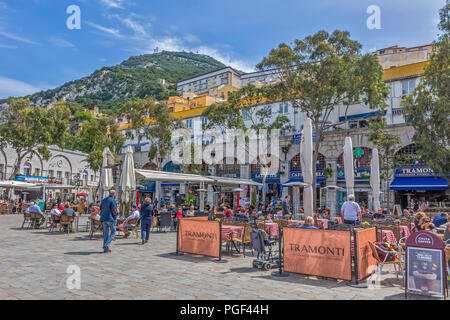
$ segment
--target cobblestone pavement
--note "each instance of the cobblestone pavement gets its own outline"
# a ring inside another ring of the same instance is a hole
[[[382,276],[381,288],[374,289],[350,287],[345,281],[326,280],[294,274],[284,278],[273,277],[270,272],[252,269],[251,264],[253,258],[240,255],[230,256],[224,253],[223,258],[227,262],[219,263],[216,259],[186,254],[181,256],[173,255],[176,245],[176,236],[175,232],[161,233],[152,233],[149,242],[143,246],[133,235],[126,239],[119,238],[111,245],[112,253],[104,254],[102,248],[102,241],[99,234],[94,240],[89,240],[88,232],[80,232],[67,235],[56,232],[50,233],[44,229],[40,230],[20,229],[23,217],[16,215],[2,215],[0,219],[0,299],[200,299],[248,299],[252,300],[275,299],[303,300],[310,299],[404,299],[404,292],[393,271]],[[72,275],[66,271],[70,265],[78,265],[81,271],[81,289],[67,290],[66,280]],[[409,294],[409,299],[439,299],[441,298]],[[81,220],[81,229],[85,220]]]

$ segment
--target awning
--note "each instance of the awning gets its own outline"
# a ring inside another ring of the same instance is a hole
[[[288,180],[287,182],[282,185],[282,187],[305,187],[309,184],[307,184],[301,181],[297,180]]]
[[[19,189],[38,187],[37,185],[33,183],[29,183],[20,181],[0,181],[0,188],[15,188]]]
[[[446,179],[439,177],[417,177],[413,178],[409,177],[408,178],[395,178],[392,182],[390,186],[390,190],[448,190],[448,183]]]
[[[222,186],[232,186],[245,185],[258,186],[262,186],[262,183],[259,183],[252,180],[247,179],[243,179],[224,177],[212,176],[208,176],[208,178],[211,178],[214,182],[209,184],[212,184]]]
[[[384,112],[379,111],[366,113],[355,114],[351,115],[347,115],[347,120],[350,120],[367,118],[386,115],[386,110],[382,111]],[[339,121],[342,122],[346,120],[346,118],[345,116],[341,116],[340,118],[339,116]]]
[[[161,171],[147,170],[139,169],[135,169],[136,178],[141,179],[145,179],[154,181],[173,182],[196,182],[213,183],[213,180],[208,177],[205,177],[200,175],[188,174],[174,173]]]

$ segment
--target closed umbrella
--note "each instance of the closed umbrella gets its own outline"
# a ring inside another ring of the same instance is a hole
[[[128,146],[126,150],[125,156],[121,170],[122,169],[120,177],[120,185],[122,193],[121,194],[121,202],[123,206],[127,205],[130,201],[130,192],[136,190],[136,180],[134,168],[133,152],[131,146]]]
[[[373,208],[374,212],[378,212],[380,208],[380,179],[379,160],[379,156],[377,148],[374,148],[372,151],[371,166],[370,183],[372,190],[373,196]]]
[[[111,157],[113,158],[112,154],[108,147],[106,147],[103,152],[102,175],[101,183],[102,197],[102,199],[113,186],[113,184],[112,169],[107,167],[111,165],[110,159]]]
[[[305,216],[313,216],[313,150],[312,127],[312,123],[310,118],[306,118],[304,121],[304,126],[300,148],[301,163],[304,182],[308,185],[304,187],[303,194],[303,203]]]
[[[347,191],[347,195],[354,194],[354,183],[353,150],[351,137],[347,137],[345,138],[344,149],[344,168],[346,185]]]

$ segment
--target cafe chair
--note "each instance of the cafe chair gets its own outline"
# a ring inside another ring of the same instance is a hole
[[[369,241],[369,245],[372,251],[372,256],[376,259],[377,263],[377,269],[379,268],[380,273],[381,273],[384,266],[385,265],[394,265],[394,269],[396,272],[397,279],[399,279],[398,275],[401,271],[403,277],[404,277],[403,272],[403,265],[404,261],[401,259],[395,259],[392,261],[387,261],[387,259],[390,255],[395,254],[399,254],[399,252],[395,251],[389,251],[383,247],[377,246],[373,243]],[[383,260],[379,254],[379,250],[384,256]],[[399,269],[397,270],[397,265]]]
[[[241,238],[237,238],[232,240],[237,243],[238,243],[243,246],[243,255],[245,258],[245,249],[246,245],[251,245],[252,240],[251,239],[251,233],[252,229],[250,225],[246,224],[248,225],[244,225],[244,231]],[[252,256],[253,254],[253,248],[252,250]]]
[[[23,229],[26,223],[27,225],[28,223],[27,228],[30,228],[32,224],[31,215],[31,213],[28,213],[24,212],[23,214],[24,218],[21,228]]]
[[[131,233],[134,233],[137,239],[139,238],[139,233],[140,219],[131,219],[133,220],[129,220],[125,229],[127,231]],[[153,220],[152,223],[153,225]],[[156,220],[155,218],[154,220]]]
[[[58,223],[60,222],[60,217],[58,217],[54,215],[50,215],[50,218],[49,233],[53,231],[58,227]]]
[[[170,228],[172,225],[172,213],[170,212],[161,212],[159,219],[159,231],[160,233],[163,229],[165,233],[166,232],[166,228]]]
[[[74,218],[73,216],[61,215],[60,218],[60,232],[63,232],[63,228],[68,235],[71,231],[72,233],[72,228],[74,220]]]
[[[90,222],[91,227],[89,235],[91,241],[96,232],[100,232],[101,234],[103,233],[102,226],[102,222],[98,221],[100,220],[91,219],[90,217],[91,222],[91,224]]]

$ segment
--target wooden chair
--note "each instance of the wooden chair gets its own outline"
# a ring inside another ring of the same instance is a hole
[[[384,259],[381,259],[379,255],[376,247],[373,243],[369,241],[369,245],[372,251],[372,256],[376,259],[377,263],[377,267],[380,267],[380,274],[385,264],[388,265],[394,265],[394,268],[396,272],[397,280],[398,278],[398,273],[402,272],[402,276],[404,277],[403,272],[403,265],[404,261],[400,259],[396,259],[393,261],[386,261],[389,255],[389,253],[387,250],[381,249],[384,253],[385,255]],[[399,269],[398,270],[398,272],[396,266],[398,265]],[[397,254],[399,253],[397,252],[392,252]]]
[[[251,233],[252,229],[250,225],[246,224],[245,226],[244,224],[244,231],[242,237],[243,238],[237,238],[232,240],[237,243],[238,243],[243,246],[243,254],[245,258],[245,248],[246,244],[250,244],[251,247]],[[252,256],[253,254],[253,248],[252,250]]]
[[[127,222],[126,230],[130,232],[135,234],[136,238],[139,238],[139,233],[138,233],[140,225],[140,219],[132,219]],[[153,219],[152,221],[152,226],[153,224]],[[154,220],[156,220],[155,218]]]
[[[30,218],[32,222],[32,228],[35,229],[39,229],[43,223],[42,219],[42,215],[38,213],[31,213],[30,216]]]
[[[73,216],[61,215],[60,218],[60,232],[63,232],[63,226],[68,235],[70,231],[71,233],[72,231],[72,226],[74,221],[74,217]]]
[[[91,227],[89,237],[92,241],[92,239],[94,235],[97,231],[102,232],[102,222],[98,221],[100,220],[91,219],[90,217],[91,223]]]
[[[31,227],[31,222],[32,224],[31,218],[31,214],[29,213],[25,213],[23,214],[24,218],[21,228],[23,229],[26,222],[27,224],[28,222],[28,227]]]
[[[60,222],[60,217],[54,215],[50,215],[50,221],[49,232],[51,232],[58,227],[58,223]]]

